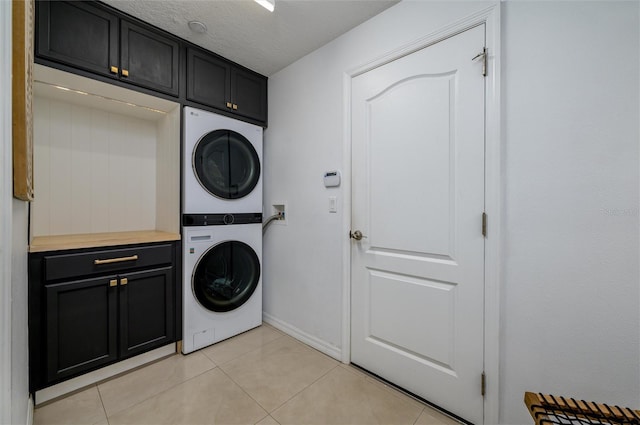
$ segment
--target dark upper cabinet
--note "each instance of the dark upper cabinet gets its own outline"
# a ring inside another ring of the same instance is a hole
[[[117,287],[109,285],[116,277],[103,277],[74,281],[45,286],[46,312],[46,323],[47,381],[57,381],[112,362],[117,358]]]
[[[119,43],[119,18],[86,2],[48,1],[38,1],[37,6],[37,29],[36,54],[42,57],[114,78],[118,77],[117,70],[119,63],[118,57]]]
[[[196,102],[264,123],[267,121],[267,78],[261,75],[234,65],[218,56],[193,48],[187,48],[187,99],[191,101]]]
[[[187,99],[196,102],[220,109],[227,109],[227,103],[231,102],[230,85],[231,66],[229,62],[208,53],[191,48],[187,48]]]
[[[178,96],[178,85],[179,45],[175,40],[164,37],[154,32],[126,21],[122,19],[121,24],[120,75],[131,82],[154,90]]]
[[[267,119],[267,78],[256,73],[239,68],[233,66],[231,74],[231,92],[232,106],[236,113],[243,116],[261,121],[266,123]]]
[[[37,1],[37,32],[36,55],[57,62],[112,78],[130,82],[139,86],[175,96],[179,94],[178,82],[179,44],[177,40],[157,31],[136,24],[118,16],[92,2],[66,1]]]
[[[192,102],[212,108],[239,119],[266,126],[267,122],[267,78],[231,62],[213,53],[206,51],[98,2],[88,1],[38,0],[36,4],[36,60],[43,64],[88,76],[92,74],[103,81],[125,82],[144,92],[152,91],[160,95],[177,96],[182,104]]]

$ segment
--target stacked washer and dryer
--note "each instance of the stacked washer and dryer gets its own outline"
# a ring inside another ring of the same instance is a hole
[[[262,248],[262,153],[263,131],[261,127],[209,112],[185,106],[184,110],[183,195],[183,353],[189,353],[258,326],[262,323],[262,295],[261,272]]]

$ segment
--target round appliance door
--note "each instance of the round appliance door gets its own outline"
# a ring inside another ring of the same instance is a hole
[[[239,133],[229,130],[215,130],[202,137],[195,146],[193,153],[193,167],[196,177],[204,189],[212,195],[225,199],[234,199],[241,198],[251,193],[259,181],[260,173],[260,162],[257,152],[249,141]]]
[[[201,305],[212,312],[226,312],[237,308],[248,301],[258,286],[260,275],[260,267],[259,260],[254,250],[247,244],[237,241],[227,241],[212,247],[200,258],[195,268],[192,279],[192,284],[194,295]]]

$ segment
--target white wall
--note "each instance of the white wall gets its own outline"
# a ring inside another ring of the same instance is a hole
[[[640,330],[638,277],[638,157],[639,71],[638,2],[507,2],[502,4],[503,175],[502,246],[500,419],[502,423],[531,423],[522,400],[524,390],[553,392],[637,407],[640,396]],[[270,213],[272,203],[287,202],[287,225],[271,225],[264,236],[264,318],[307,338],[326,352],[341,353],[343,248],[348,242],[343,231],[343,189],[324,189],[321,178],[324,171],[343,168],[343,74],[488,5],[481,2],[422,2],[404,1],[269,78],[269,127],[265,134],[265,212]],[[338,214],[328,214],[328,196],[338,196]]]
[[[346,71],[363,65],[397,48],[422,37],[459,18],[487,7],[487,2],[458,3],[405,2],[391,8],[347,34],[270,77],[269,82],[269,127],[265,133],[264,201],[266,214],[270,214],[272,203],[285,202],[287,226],[273,224],[264,236],[264,305],[265,319],[279,322],[317,340],[316,347],[330,354],[340,356],[342,336],[342,294],[343,244],[348,240],[342,230],[344,206],[342,188],[324,189],[322,178],[324,172],[343,168],[343,78]],[[338,213],[328,213],[328,196],[337,196]]]
[[[524,390],[564,394],[639,408],[640,400],[639,236],[639,76],[639,2],[508,2],[503,5],[503,123],[505,173],[503,271],[501,418],[507,423],[519,423],[529,419],[521,401]]]
[[[28,203],[13,198],[12,203],[12,236],[11,295],[12,311],[11,330],[11,393],[12,397],[11,424],[25,424],[32,419],[30,410],[34,408],[29,400],[28,377],[28,282],[27,262],[28,224]]]
[[[0,97],[0,193],[1,197],[0,210],[0,423],[10,422],[11,418],[11,304],[11,248],[8,242],[11,232],[11,217],[12,213],[11,202],[12,193],[11,154],[11,96],[6,95]],[[0,89],[3,94],[11,93],[11,2],[0,2]]]
[[[0,323],[0,423],[25,424],[31,420],[28,387],[27,295],[27,203],[12,198],[11,97],[11,2],[0,2],[0,91],[3,95],[0,102],[0,196],[0,308],[1,312]]]

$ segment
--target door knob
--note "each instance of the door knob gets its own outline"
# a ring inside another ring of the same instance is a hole
[[[358,241],[364,238],[368,238],[365,236],[364,236],[360,230],[355,230],[357,231],[350,232],[349,236],[351,236],[349,237]]]

